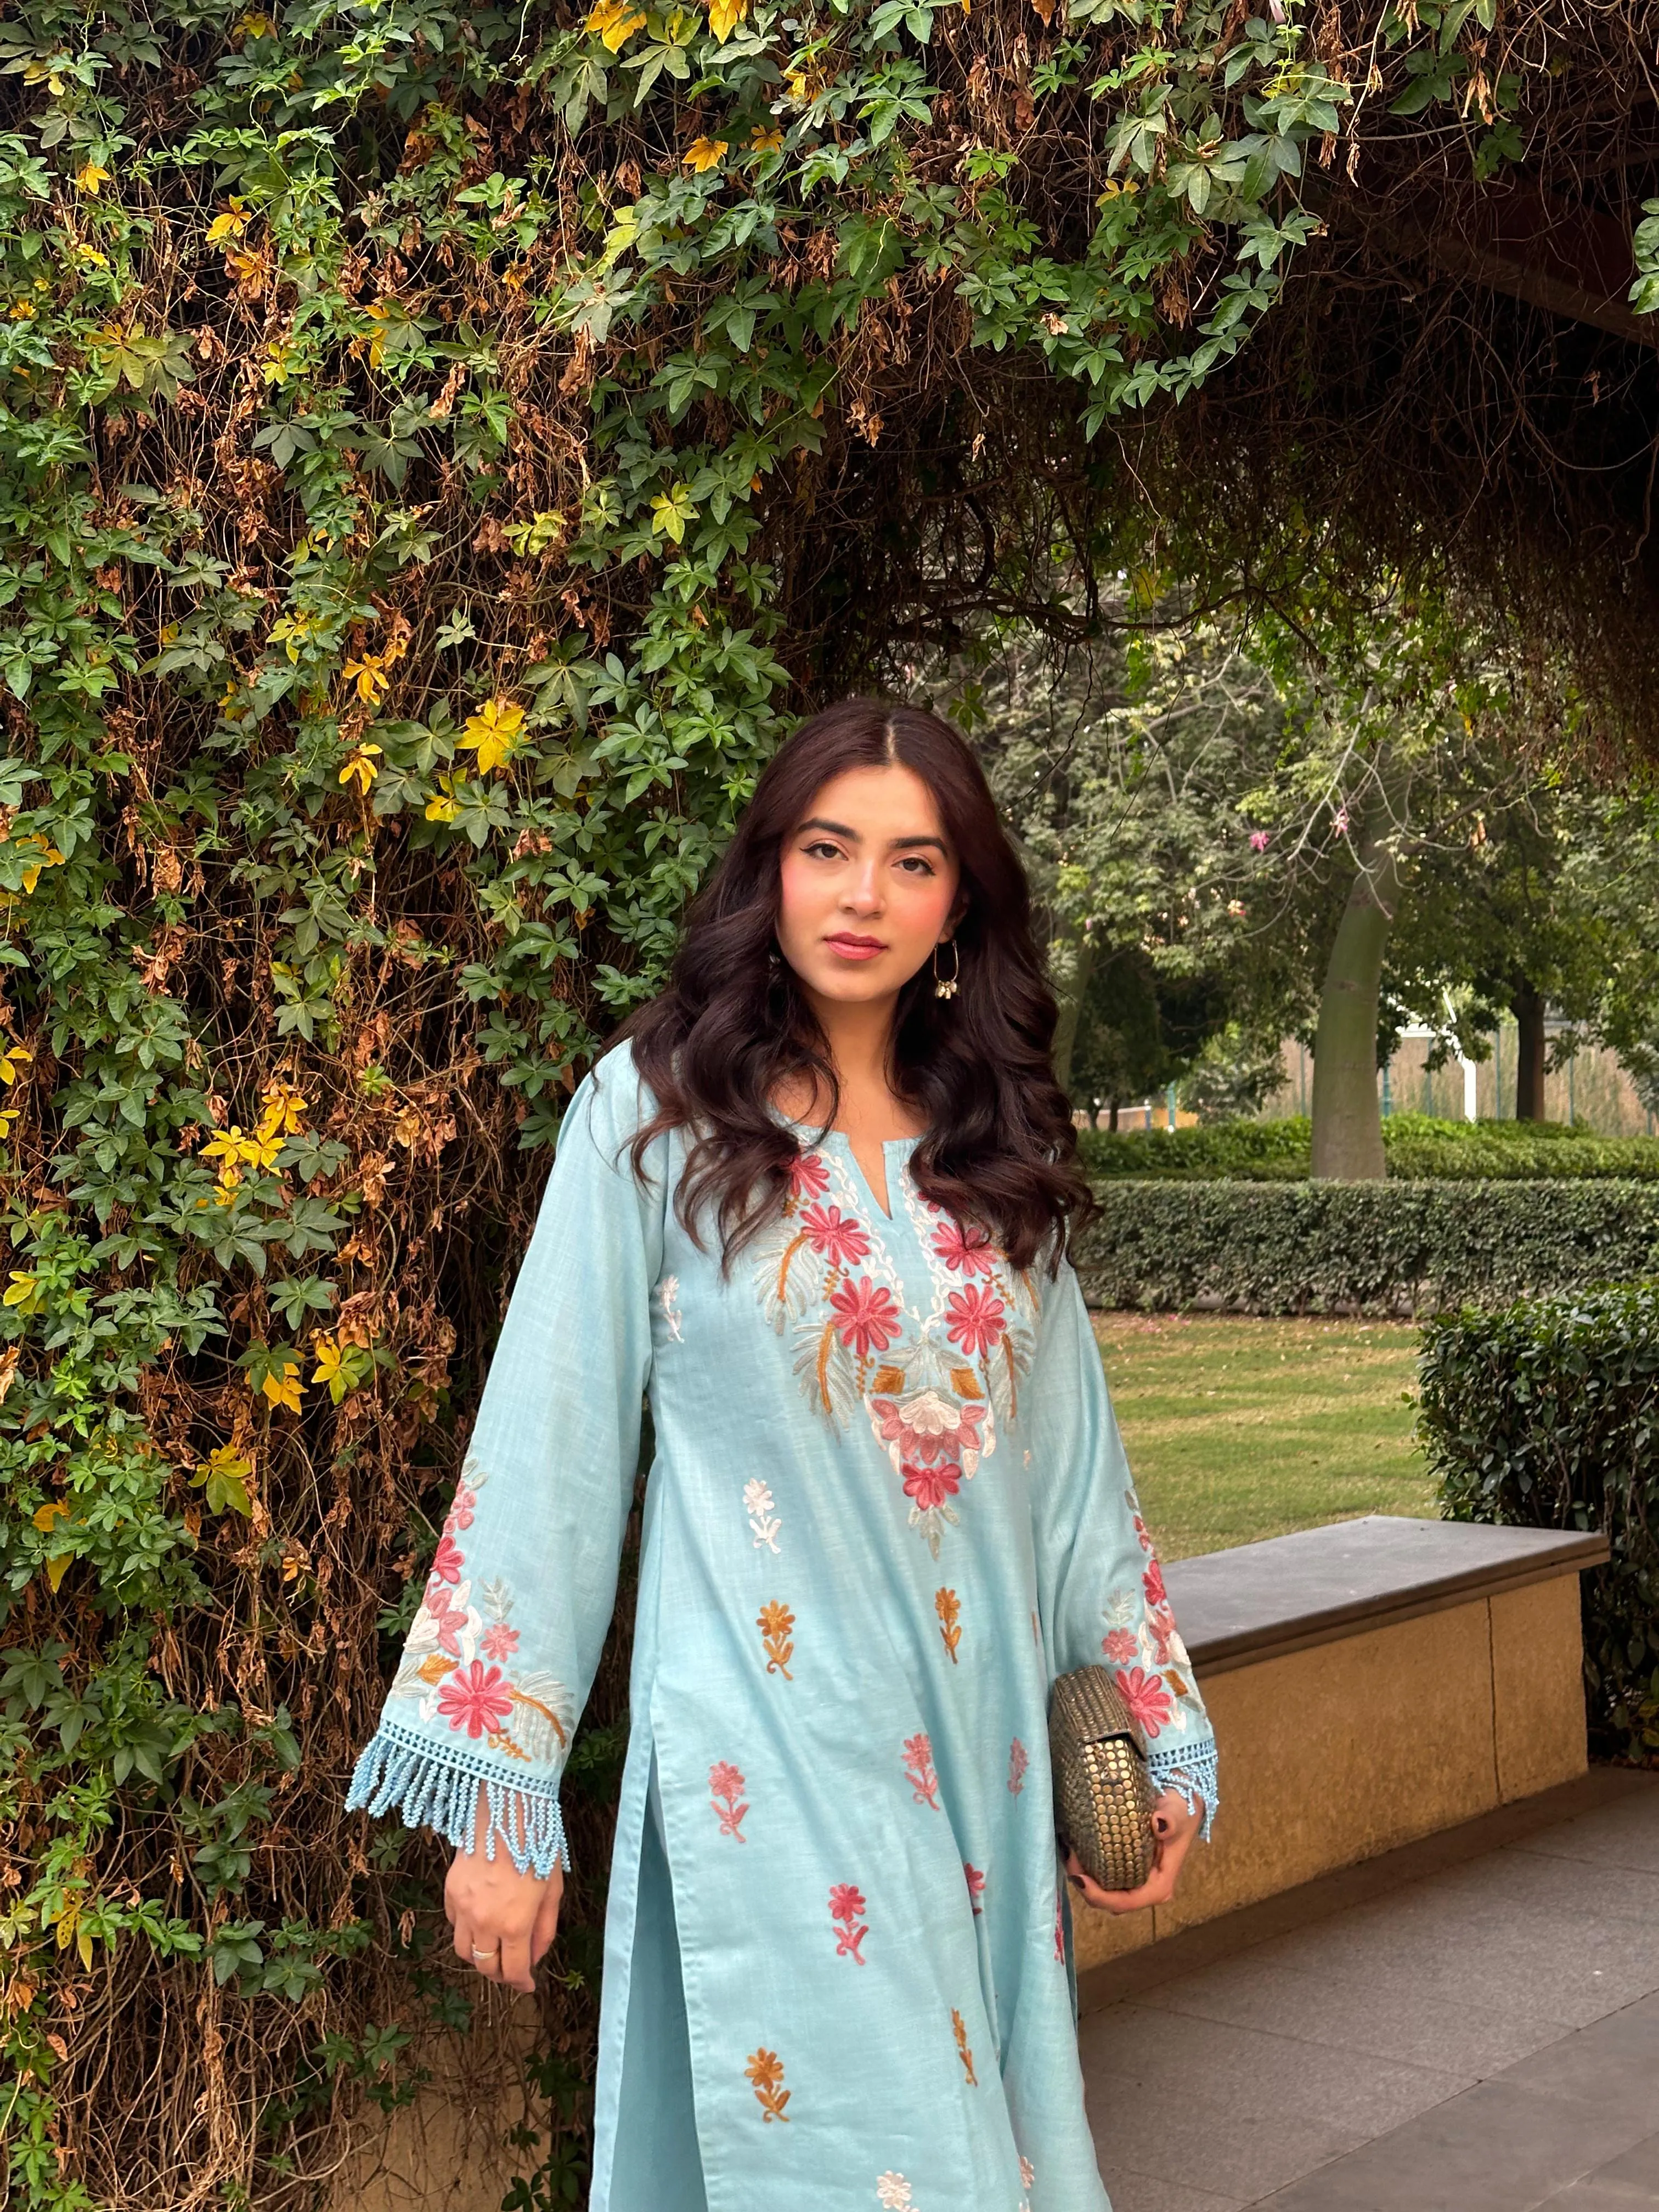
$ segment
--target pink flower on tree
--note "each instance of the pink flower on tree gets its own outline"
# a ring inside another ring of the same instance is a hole
[[[903,1760],[913,1786],[913,1796],[915,1802],[926,1803],[933,1809],[941,1809],[937,1795],[938,1779],[932,1756],[930,1738],[927,1733],[920,1732],[903,1743]]]
[[[982,1910],[981,1902],[986,1886],[987,1875],[969,1863],[963,1862],[963,1871],[974,1917],[980,1917]]]
[[[947,1301],[947,1336],[970,1358],[992,1352],[1006,1333],[1006,1310],[1003,1301],[990,1289],[971,1285],[961,1291],[951,1294]]]
[[[743,1773],[729,1762],[717,1761],[709,1769],[708,1783],[712,1807],[720,1817],[720,1833],[735,1837],[739,1843],[747,1842],[740,1825],[750,1807],[740,1801],[746,1784]]]
[[[847,1281],[832,1295],[830,1303],[836,1316],[835,1326],[842,1343],[863,1358],[872,1350],[884,1352],[901,1333],[900,1312],[889,1289],[874,1285],[866,1274],[855,1285]]]
[[[1109,1632],[1103,1640],[1102,1649],[1106,1658],[1115,1665],[1127,1664],[1137,1658],[1139,1652],[1139,1640],[1133,1632],[1124,1628],[1118,1628]]]
[[[987,1231],[973,1224],[966,1228],[949,1218],[937,1229],[933,1240],[933,1250],[948,1269],[968,1276],[994,1272],[999,1255]]]
[[[438,1708],[455,1731],[464,1729],[471,1739],[496,1733],[511,1714],[513,1700],[500,1669],[493,1666],[487,1669],[477,1659],[466,1666],[455,1668],[446,1679],[438,1692]]]
[[[829,1909],[832,1919],[838,1923],[836,1956],[852,1956],[859,1965],[865,1963],[860,1946],[869,1931],[867,1924],[859,1924],[868,1906],[860,1891],[852,1884],[832,1885],[829,1893]]]
[[[1155,1738],[1173,1717],[1174,1703],[1160,1676],[1137,1667],[1117,1672],[1115,1679],[1127,1705],[1149,1740]]]
[[[866,1257],[869,1250],[869,1238],[856,1218],[842,1216],[838,1206],[814,1205],[801,1215],[801,1230],[815,1252],[837,1267]]]
[[[1167,1595],[1159,1564],[1156,1558],[1152,1557],[1143,1575],[1143,1586],[1148,1605],[1153,1607],[1164,1605],[1167,1601]]]
[[[1271,840],[1269,832],[1262,830],[1256,830],[1250,834],[1249,843],[1253,851],[1259,853],[1264,852],[1267,848]]]
[[[799,1155],[788,1169],[792,1198],[798,1201],[804,1199],[816,1199],[827,1190],[830,1180],[828,1170],[820,1153],[812,1152]]]
[[[441,1535],[436,1549],[429,1572],[431,1577],[451,1585],[459,1583],[465,1566],[465,1556],[447,1531]]]
[[[953,1463],[920,1467],[905,1463],[902,1468],[904,1492],[923,1513],[937,1510],[959,1492],[962,1469]]]
[[[520,1640],[519,1631],[504,1622],[498,1622],[492,1625],[480,1640],[479,1650],[487,1659],[498,1662],[509,1658],[516,1652]]]

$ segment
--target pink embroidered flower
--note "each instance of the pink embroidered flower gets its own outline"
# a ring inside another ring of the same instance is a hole
[[[1110,1632],[1103,1640],[1102,1649],[1106,1658],[1115,1665],[1123,1665],[1133,1662],[1139,1655],[1139,1643],[1134,1632],[1120,1627]]]
[[[842,1216],[838,1206],[813,1205],[801,1217],[801,1229],[815,1252],[837,1267],[866,1257],[869,1250],[869,1238],[855,1218]]]
[[[938,1509],[959,1492],[962,1469],[952,1462],[933,1467],[918,1467],[906,1463],[902,1468],[904,1492],[920,1510],[927,1512]]]
[[[831,1918],[838,1923],[836,1956],[852,1956],[859,1965],[865,1963],[860,1946],[869,1931],[867,1924],[859,1924],[868,1907],[861,1893],[854,1885],[842,1884],[832,1886],[829,1893],[829,1908]]]
[[[971,1285],[960,1292],[952,1293],[947,1302],[947,1336],[971,1358],[993,1351],[1006,1333],[1006,1305],[993,1290]]]
[[[487,1659],[498,1662],[509,1658],[516,1652],[520,1640],[519,1632],[506,1622],[498,1622],[492,1625],[480,1640],[479,1650]]]
[[[981,1902],[986,1886],[986,1875],[969,1863],[963,1862],[963,1871],[974,1917],[981,1917],[982,1909]]]
[[[452,1606],[447,1588],[434,1578],[428,1587],[425,1600],[426,1610],[436,1632],[439,1648],[456,1658],[460,1656],[459,1638],[467,1625],[469,1616],[466,1607]]]
[[[1136,1667],[1115,1674],[1116,1683],[1131,1712],[1151,1740],[1155,1738],[1173,1717],[1174,1704],[1160,1677]]]
[[[453,1584],[459,1581],[465,1565],[464,1554],[446,1531],[441,1537],[429,1571],[431,1577]]]
[[[974,1224],[965,1228],[952,1219],[945,1220],[936,1231],[933,1240],[933,1250],[948,1269],[969,1276],[978,1273],[993,1273],[1000,1255],[988,1232]]]
[[[438,1707],[455,1731],[463,1729],[472,1738],[496,1733],[511,1714],[513,1699],[498,1668],[485,1668],[477,1659],[467,1666],[456,1668],[447,1678],[439,1691]]]
[[[900,1334],[901,1324],[898,1309],[889,1289],[874,1285],[866,1274],[855,1285],[845,1282],[832,1296],[830,1302],[837,1317],[835,1326],[842,1343],[854,1350],[861,1358],[872,1350],[884,1352]]]
[[[905,1462],[927,1466],[945,1459],[959,1462],[961,1472],[971,1477],[983,1452],[982,1430],[987,1413],[983,1403],[958,1401],[937,1390],[926,1389],[902,1401],[879,1395],[868,1401],[872,1420],[896,1470],[902,1472]]]
[[[1064,1937],[1063,1899],[1057,1888],[1054,1922],[1054,1954],[1056,1961],[1063,1963],[1066,1956]]]
[[[443,1533],[449,1534],[469,1528],[472,1523],[477,1501],[475,1493],[463,1484],[457,1491],[448,1515],[443,1525]]]
[[[712,1807],[720,1817],[720,1833],[735,1837],[739,1843],[747,1842],[740,1825],[750,1807],[740,1801],[746,1784],[743,1773],[729,1762],[717,1761],[709,1769],[708,1783]]]
[[[941,1809],[937,1795],[938,1778],[932,1758],[930,1738],[927,1733],[920,1732],[902,1744],[904,1764],[913,1786],[913,1796],[916,1802],[926,1803],[933,1809]]]
[[[1159,1563],[1155,1558],[1151,1558],[1143,1576],[1143,1585],[1148,1606],[1159,1607],[1167,1603],[1167,1595]]]
[[[1133,1514],[1133,1526],[1143,1551],[1150,1555],[1153,1550],[1153,1542],[1149,1531],[1139,1511]]]
[[[1024,1778],[1030,1765],[1029,1755],[1020,1739],[1015,1736],[1011,1745],[1007,1787],[1011,1794],[1017,1796],[1023,1792]]]
[[[830,1180],[828,1169],[820,1153],[811,1152],[799,1155],[788,1169],[792,1197],[796,1200],[818,1198],[828,1188]]]
[[[1148,1615],[1148,1625],[1158,1663],[1161,1666],[1188,1663],[1184,1644],[1179,1635],[1173,1613],[1167,1604],[1152,1609]]]

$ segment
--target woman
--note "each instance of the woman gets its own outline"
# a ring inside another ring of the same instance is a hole
[[[811,720],[768,765],[721,864],[691,908],[670,988],[633,1018],[573,1097],[419,1614],[348,1802],[432,1825],[459,1846],[446,1888],[457,1952],[489,1978],[526,1990],[556,1927],[565,1856],[556,1786],[610,1620],[647,1393],[653,1413],[631,1688],[632,1725],[609,1894],[592,2202],[595,2212],[1103,2212],[1077,2058],[1066,1884],[1056,1864],[1045,1725],[1050,1680],[1085,1662],[1113,1666],[1151,1741],[1161,1844],[1145,1887],[1112,1896],[1068,1869],[1090,1905],[1127,1911],[1164,1900],[1214,1796],[1214,1746],[1136,1504],[1065,1233],[1087,1202],[1068,1111],[1048,1059],[1055,1013],[1032,940],[1024,878],[969,750],[932,714],[853,700]]]

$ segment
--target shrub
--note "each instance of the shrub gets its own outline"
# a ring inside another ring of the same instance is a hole
[[[1640,1283],[1571,1296],[1523,1300],[1496,1312],[1466,1310],[1428,1325],[1421,1357],[1420,1436],[1451,1519],[1603,1532],[1610,1542],[1610,1562],[1583,1577],[1587,1684],[1592,1740],[1597,1750],[1651,1759],[1659,1750],[1659,1284]]]
[[[1609,1139],[1565,1125],[1504,1121],[1462,1122],[1400,1114],[1383,1122],[1384,1149],[1390,1176],[1402,1180],[1659,1180],[1659,1141],[1644,1137]],[[1311,1164],[1310,1123],[1304,1115],[1273,1121],[1246,1121],[1188,1129],[1079,1133],[1079,1150],[1090,1173],[1098,1178],[1205,1180],[1298,1181],[1307,1178]]]
[[[1089,1302],[1105,1307],[1176,1309],[1200,1302],[1259,1314],[1346,1311],[1389,1315],[1441,1310],[1470,1300],[1490,1304],[1651,1272],[1659,1251],[1659,1188],[1645,1182],[1462,1182],[1348,1183],[1105,1182],[1100,1214],[1078,1241],[1077,1264]]]

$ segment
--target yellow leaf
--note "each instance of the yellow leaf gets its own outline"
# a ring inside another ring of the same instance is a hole
[[[521,737],[525,719],[524,708],[509,701],[495,696],[469,717],[459,742],[463,748],[475,751],[479,772],[488,774],[502,764],[512,756]]]
[[[728,150],[728,142],[700,137],[687,150],[683,159],[685,165],[695,172],[704,173],[718,165]]]
[[[55,1518],[70,1516],[72,1509],[66,1501],[54,1500],[44,1504],[36,1510],[32,1517],[33,1528],[43,1533],[50,1533]]]
[[[210,225],[206,235],[209,244],[221,245],[228,240],[240,238],[247,227],[250,218],[239,198],[233,197],[228,210],[216,216]]]
[[[428,821],[447,823],[454,820],[458,811],[458,801],[447,787],[429,799],[424,809],[424,816]]]
[[[46,1562],[46,1572],[50,1589],[55,1594],[59,1589],[70,1565],[73,1563],[74,1554],[66,1553],[53,1556]]]
[[[77,189],[90,197],[97,197],[102,185],[112,180],[112,173],[103,167],[94,160],[88,160],[76,174],[75,182]]]
[[[724,43],[732,31],[744,19],[747,12],[748,0],[709,0],[709,24],[718,41]]]
[[[768,129],[757,127],[750,142],[750,150],[763,155],[776,153],[781,149],[784,143],[782,131],[777,128]]]
[[[21,1308],[27,1311],[32,1311],[37,1300],[38,1290],[37,1279],[33,1273],[10,1270],[9,1285],[0,1301],[6,1306]]]
[[[644,26],[647,17],[645,12],[631,4],[631,0],[599,0],[588,16],[585,27],[590,35],[597,34],[610,51],[616,53],[634,33]]]
[[[339,773],[338,781],[343,786],[354,781],[365,795],[380,772],[374,763],[382,751],[379,746],[366,743],[356,749]]]
[[[299,1365],[295,1360],[284,1361],[280,1375],[274,1370],[267,1372],[261,1386],[263,1393],[274,1406],[285,1407],[298,1413],[301,1410],[301,1394],[302,1387]]]
[[[0,1083],[9,1087],[16,1081],[19,1068],[21,1065],[32,1062],[33,1053],[21,1045],[13,1044],[6,1047],[0,1057]]]
[[[362,659],[348,661],[343,672],[347,682],[355,682],[360,701],[372,707],[375,706],[389,686],[390,679],[387,671],[387,656],[365,654]]]

